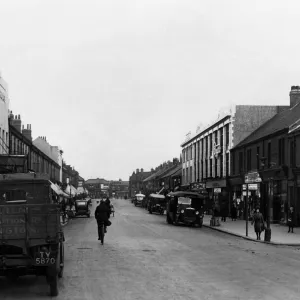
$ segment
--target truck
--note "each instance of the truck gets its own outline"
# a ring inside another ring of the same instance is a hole
[[[47,175],[32,173],[14,173],[10,174],[0,174],[0,276],[5,276],[12,280],[22,276],[31,275],[44,276],[49,286],[50,296],[58,296],[58,278],[63,277],[64,263],[64,235],[60,220],[60,208],[59,204],[53,202],[51,195],[51,183]]]

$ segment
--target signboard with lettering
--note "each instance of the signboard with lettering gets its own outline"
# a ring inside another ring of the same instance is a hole
[[[221,188],[214,188],[214,193],[221,193]]]
[[[262,182],[262,179],[260,177],[258,172],[249,172],[251,173],[247,173],[245,176],[245,183],[257,183]]]

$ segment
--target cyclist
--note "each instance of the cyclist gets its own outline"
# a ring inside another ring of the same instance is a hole
[[[104,223],[104,230],[105,234],[107,231],[107,227],[106,229],[108,222],[108,215],[110,211],[107,206],[105,202],[102,199],[99,204],[96,208],[95,213],[95,217],[97,221],[98,227],[98,240],[100,240],[100,231],[99,233],[100,225],[103,221]]]

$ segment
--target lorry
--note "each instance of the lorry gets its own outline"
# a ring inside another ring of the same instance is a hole
[[[30,275],[45,276],[50,289],[50,296],[58,296],[58,278],[63,277],[64,263],[64,234],[61,226],[60,217],[60,208],[59,204],[53,202],[51,195],[51,183],[47,175],[32,173],[14,173],[10,174],[0,174],[0,276],[5,276],[11,279],[15,279],[20,276]]]

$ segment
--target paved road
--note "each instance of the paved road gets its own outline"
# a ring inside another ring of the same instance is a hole
[[[115,217],[107,235],[104,246],[99,243],[96,237],[96,226],[94,218],[89,219],[83,218],[74,220],[65,228],[66,242],[66,262],[64,278],[60,282],[60,295],[55,299],[74,300],[92,299],[99,300],[158,300],[163,299],[167,300],[244,299],[300,299],[300,271],[299,249],[287,247],[278,247],[247,241],[205,228],[199,228],[177,227],[166,224],[164,216],[150,215],[143,209],[134,206],[127,200],[113,200],[116,210]],[[48,290],[44,278],[24,277],[14,284],[9,283],[4,279],[0,279],[0,300],[25,299],[48,299]]]

